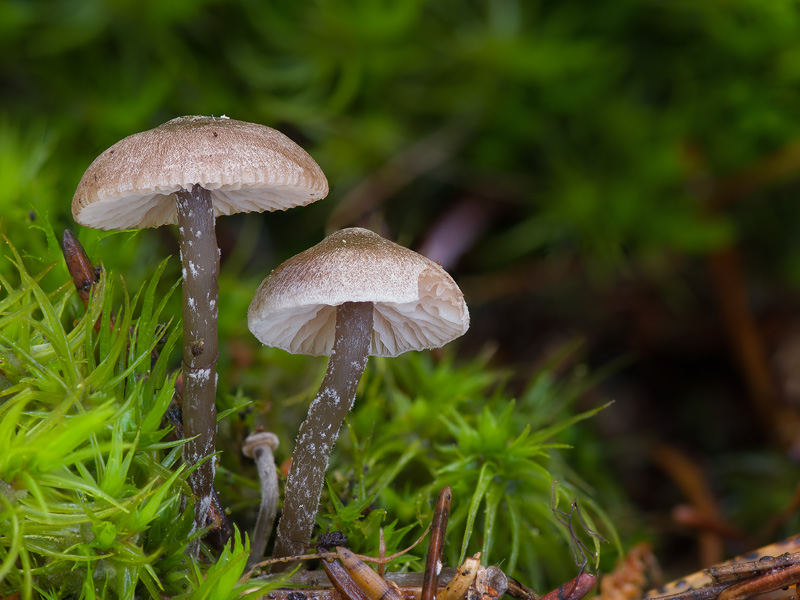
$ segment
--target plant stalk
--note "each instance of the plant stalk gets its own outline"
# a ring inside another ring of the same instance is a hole
[[[277,529],[277,537],[273,557],[284,557],[298,555],[305,551],[310,541],[330,454],[338,436],[339,430],[355,399],[356,389],[366,365],[373,331],[373,304],[369,302],[343,303],[337,308],[335,338],[326,373],[318,392],[310,406],[308,414],[299,430],[285,492],[283,511]],[[288,567],[288,563],[277,563],[271,568],[275,573]]]

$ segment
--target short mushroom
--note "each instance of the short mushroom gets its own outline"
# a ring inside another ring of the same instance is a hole
[[[299,554],[310,540],[329,457],[342,423],[353,403],[357,386],[369,355],[395,356],[407,351],[439,347],[465,333],[469,325],[469,313],[461,291],[453,280],[437,263],[365,229],[351,227],[332,234],[316,245],[281,264],[264,281],[258,289],[248,311],[248,323],[251,331],[262,343],[296,353],[330,356],[328,367],[320,388],[299,431],[285,493],[283,511],[278,527],[274,558]]]
[[[266,432],[256,432],[245,439],[242,449],[244,455],[255,460],[261,485],[261,500],[259,512],[251,541],[251,551],[248,564],[252,566],[262,558],[269,538],[273,528],[279,501],[277,470],[275,465],[274,452],[279,446],[279,439],[274,433]]]
[[[214,473],[213,453],[216,428],[216,363],[218,351],[217,329],[219,252],[215,232],[215,216],[243,212],[282,210],[311,203],[327,196],[328,184],[320,168],[305,151],[283,134],[266,126],[219,117],[188,116],[174,119],[151,130],[129,136],[107,149],[86,170],[76,190],[72,205],[73,216],[79,224],[98,229],[128,229],[152,227],[177,223],[180,235],[180,249],[183,269],[183,410],[185,437],[189,440],[184,447],[184,459],[191,468],[204,460],[188,478],[195,497],[195,527],[203,526],[210,502]]]

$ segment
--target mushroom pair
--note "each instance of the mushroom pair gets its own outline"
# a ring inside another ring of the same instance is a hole
[[[328,195],[328,183],[320,168],[306,152],[287,137],[270,127],[223,118],[192,116],[174,119],[151,130],[130,136],[108,148],[88,167],[75,192],[71,210],[77,223],[99,229],[136,229],[178,223],[183,274],[183,380],[184,462],[193,469],[188,480],[195,497],[195,528],[204,526],[213,490],[216,422],[216,383],[219,250],[216,243],[215,217],[234,213],[281,210],[314,202]]]
[[[284,135],[268,127],[221,117],[179,117],[154,129],[125,138],[101,154],[86,171],[75,192],[72,207],[75,220],[82,225],[106,230],[155,227],[178,223],[183,274],[183,380],[184,460],[193,470],[188,480],[195,497],[195,527],[204,527],[213,489],[216,422],[216,378],[219,251],[214,230],[216,216],[244,212],[280,210],[308,204],[327,196],[328,184],[320,168],[302,149]],[[438,264],[364,229],[349,229],[333,234],[314,247],[283,263],[262,283],[247,315],[252,332],[263,342],[292,352],[331,356],[323,383],[298,434],[274,556],[289,556],[302,550],[310,539],[329,456],[340,427],[353,402],[357,386],[369,355],[394,356],[409,350],[438,347],[466,332],[470,319],[461,291]]]
[[[439,347],[465,333],[469,325],[469,314],[462,293],[451,277],[437,263],[365,229],[351,228],[334,233],[315,246],[284,262],[267,277],[258,289],[248,311],[248,324],[254,335],[263,343],[295,353],[330,356],[326,374],[298,434],[287,484],[273,558],[301,554],[310,541],[329,457],[343,421],[354,402],[356,389],[369,356],[396,356],[407,351]]]

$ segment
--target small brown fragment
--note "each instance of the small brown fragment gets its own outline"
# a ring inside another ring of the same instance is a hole
[[[480,568],[480,552],[474,556],[466,558],[463,564],[457,570],[456,574],[450,581],[442,592],[438,595],[437,600],[459,600],[465,596],[468,589],[474,581]]]
[[[554,590],[543,596],[539,600],[578,600],[588,594],[594,586],[596,582],[596,577],[589,573],[582,573],[568,582],[563,584]]]
[[[398,591],[347,548],[337,546],[336,551],[344,566],[361,589],[371,600],[402,600]]]
[[[512,597],[521,600],[539,600],[539,597],[535,590],[531,589],[512,577],[507,577],[508,581],[508,586],[507,594]]]

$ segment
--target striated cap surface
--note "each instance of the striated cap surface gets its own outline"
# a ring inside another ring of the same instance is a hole
[[[347,302],[374,302],[373,327],[370,356],[395,356],[407,351],[439,347],[464,334],[469,326],[469,314],[462,292],[452,278],[438,264],[415,252],[385,239],[371,231],[359,228],[349,228],[334,233],[315,246],[283,262],[260,285],[248,310],[248,327],[262,343],[295,353],[317,355],[330,355],[334,340],[337,305]]]
[[[174,119],[151,130],[132,135],[116,143],[96,158],[83,175],[74,195],[72,209],[76,223],[99,229],[120,229],[154,227],[176,222],[175,201],[171,194],[198,184],[212,191],[215,215],[282,210],[315,202],[328,194],[328,183],[321,169],[303,149],[283,134],[266,126],[220,117],[187,116]]]

